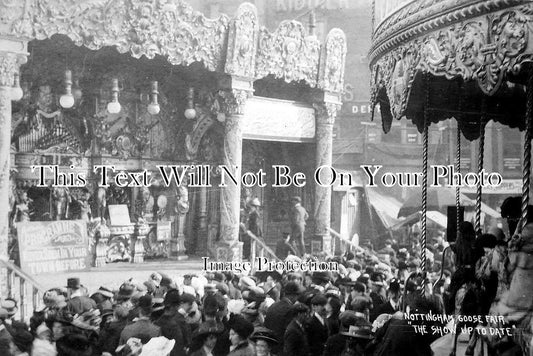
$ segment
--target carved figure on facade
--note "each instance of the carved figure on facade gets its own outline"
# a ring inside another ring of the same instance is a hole
[[[346,37],[343,31],[337,28],[334,28],[329,32],[325,42],[321,56],[321,67],[319,79],[319,87],[330,92],[341,93],[344,89],[344,71],[346,54],[347,52]]]
[[[266,28],[262,27],[259,33],[259,42],[257,54],[255,79],[263,78],[271,74],[278,78],[282,78],[287,82],[302,80],[312,87],[316,87],[317,83],[319,59],[320,57],[320,44],[318,40],[315,36],[308,36],[307,31],[301,23],[296,21],[283,21],[273,33],[269,32]]]
[[[53,187],[52,192],[52,220],[64,220],[69,218],[69,212],[70,204],[72,201],[69,188],[61,186],[56,186],[58,187]]]
[[[72,215],[74,219],[79,219],[89,221],[92,219],[92,213],[90,204],[91,196],[89,190],[85,188],[76,189],[71,192],[72,199],[76,204],[76,213]]]
[[[183,185],[179,185],[176,189],[176,198],[177,200],[175,210],[176,214],[180,215],[184,215],[188,213],[189,209],[188,191],[187,187]]]
[[[259,28],[256,7],[249,3],[244,3],[239,6],[235,18],[231,20],[229,27],[227,54],[225,69],[227,74],[248,78],[254,78],[255,59],[257,47],[257,43]]]
[[[33,214],[33,208],[32,206],[33,200],[29,198],[27,194],[27,190],[22,189],[18,191],[17,201],[15,206],[14,219],[15,222],[26,222],[30,221]]]
[[[101,218],[99,219],[103,222],[105,221],[105,217],[107,205],[107,192],[105,187],[98,187],[96,190],[95,199],[97,216]]]
[[[154,205],[155,202],[152,194],[148,186],[140,188],[139,196],[136,203],[136,214],[138,217],[149,221],[153,219]]]

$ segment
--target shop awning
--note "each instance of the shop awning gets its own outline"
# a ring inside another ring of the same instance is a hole
[[[396,224],[390,227],[391,230],[395,231],[406,225],[417,223],[421,218],[422,215],[421,212],[416,212],[405,218]],[[427,219],[435,223],[444,229],[447,225],[447,219],[446,215],[445,215],[440,212],[436,211],[427,211]]]
[[[373,188],[366,188],[365,190],[370,204],[375,210],[380,219],[388,229],[402,221],[396,218],[402,203],[393,197],[385,195],[379,192]]]

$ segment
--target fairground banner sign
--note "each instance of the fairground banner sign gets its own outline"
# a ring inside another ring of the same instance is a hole
[[[69,221],[54,221],[32,222],[21,223],[17,225],[18,238],[19,244],[21,268],[27,271],[31,274],[52,273],[77,270],[82,270],[90,267],[91,259],[87,234],[87,225],[85,221],[81,220]]]

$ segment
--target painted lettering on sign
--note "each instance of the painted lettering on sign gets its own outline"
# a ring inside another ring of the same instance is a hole
[[[290,12],[313,9],[335,10],[344,9],[350,8],[350,0],[276,0],[276,12]]]
[[[21,265],[22,268],[32,274],[48,273],[52,273],[75,270],[82,270],[90,267],[91,256],[87,234],[87,226],[85,221],[79,220],[74,221],[56,221],[28,222],[17,224]]]

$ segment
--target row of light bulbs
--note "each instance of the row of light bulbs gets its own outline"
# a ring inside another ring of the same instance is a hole
[[[65,93],[60,97],[59,102],[60,106],[66,109],[72,108],[75,103],[75,96],[73,95],[72,84],[72,72],[66,69],[64,81],[65,85]],[[107,105],[107,111],[111,114],[118,114],[121,110],[121,105],[118,99],[119,95],[119,86],[117,78],[113,78],[112,81],[111,96],[111,100]],[[148,113],[152,115],[157,115],[160,111],[160,107],[158,103],[158,81],[151,81],[150,102],[147,108]],[[188,98],[187,108],[184,113],[185,117],[191,120],[196,118],[196,112],[194,108],[194,88],[190,87],[188,91],[187,100]],[[14,79],[14,84],[11,90],[11,100],[16,101],[22,99],[24,93],[20,85],[19,73],[16,73]],[[81,97],[81,91],[77,85],[77,96]]]

